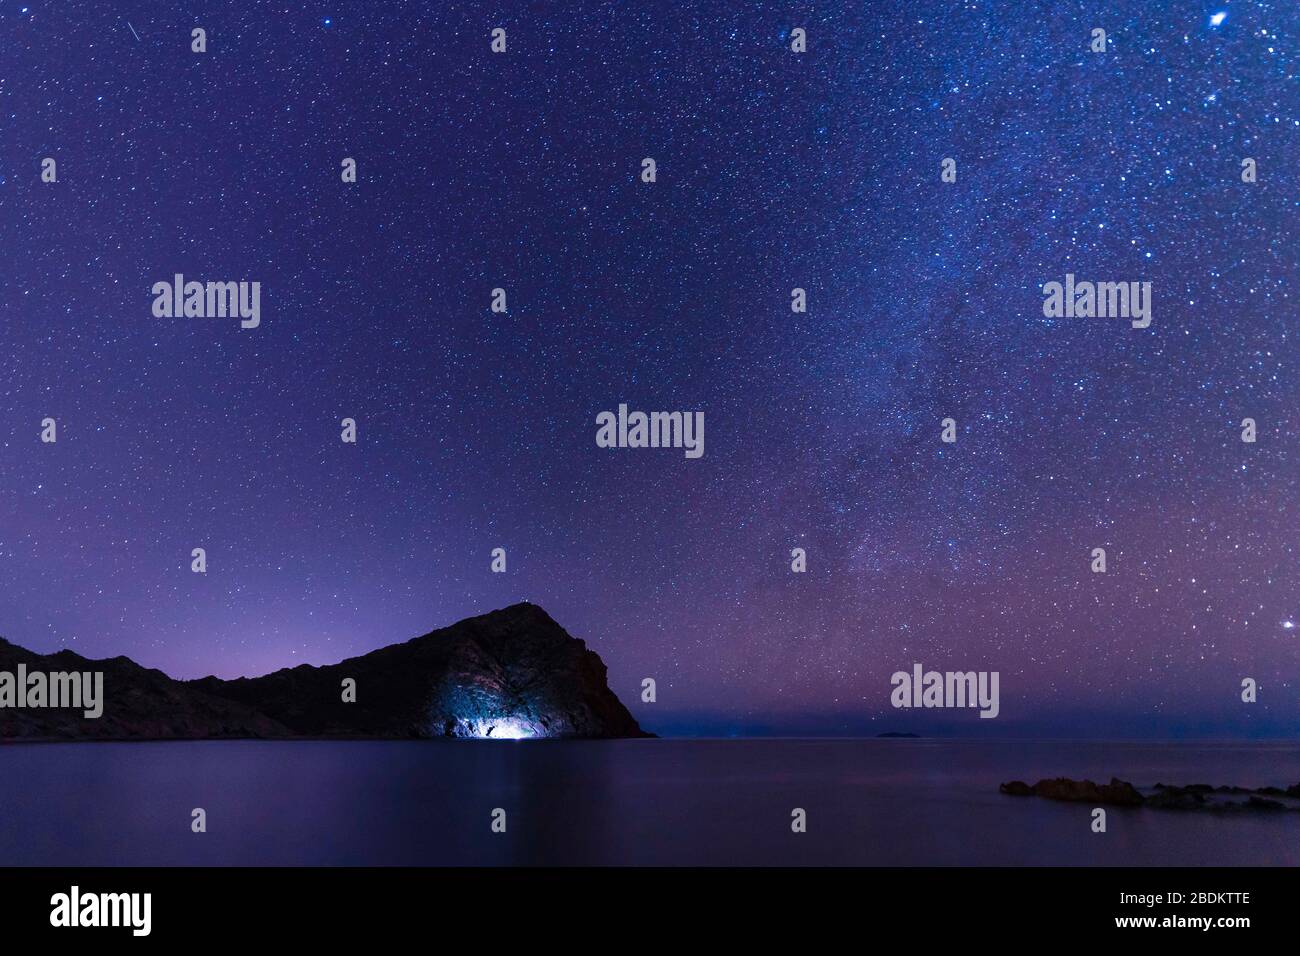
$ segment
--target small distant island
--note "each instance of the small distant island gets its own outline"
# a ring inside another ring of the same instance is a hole
[[[57,675],[103,673],[103,714],[90,718],[74,707],[0,706],[0,741],[341,738],[419,739],[424,738],[650,738],[608,686],[605,662],[535,605],[521,602],[337,664],[316,667],[306,664],[254,678],[175,680],[158,670],[145,668],[124,656],[93,661],[67,650],[42,656],[0,638],[0,673],[25,674]]]
[[[908,732],[902,732],[892,731],[876,735],[878,739],[921,739],[919,734]]]
[[[1275,787],[1249,788],[1200,784],[1174,786],[1158,783],[1145,791],[1128,782],[1113,777],[1108,785],[1062,777],[1042,780],[1032,786],[1018,780],[1000,784],[999,791],[1004,794],[1019,797],[1035,796],[1053,800],[1128,807],[1192,811],[1300,811],[1300,783],[1286,788]]]

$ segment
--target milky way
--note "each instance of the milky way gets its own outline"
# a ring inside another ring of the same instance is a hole
[[[0,2],[0,588],[0,634],[36,650],[127,656],[178,676],[255,674],[303,662],[330,663],[517,600],[534,600],[606,659],[612,685],[646,727],[666,733],[947,731],[979,733],[1258,735],[1299,731],[1300,512],[1296,214],[1300,211],[1300,13],[1293,3],[907,3],[838,5],[613,3],[536,5],[260,4],[197,12],[178,2],[104,4]],[[913,665],[1002,672],[998,721],[891,711],[889,675]],[[707,453],[596,447],[596,415],[618,407],[705,411]],[[174,276],[262,283],[262,323],[152,316],[150,287]],[[1043,285],[1066,277],[1152,282],[1153,322],[1043,316]],[[642,677],[657,679],[658,702],[636,703]],[[190,573],[192,548],[207,549],[207,574]],[[358,422],[356,445],[338,440],[343,417]],[[507,574],[489,572],[494,547],[509,554]],[[791,549],[807,550],[808,572],[791,573]],[[207,30],[207,53],[190,52],[192,28]],[[1258,703],[1240,699],[1244,677],[1259,681]],[[357,183],[341,182],[342,158],[357,159]],[[58,442],[40,442],[44,417],[58,421]],[[41,182],[42,158],[57,159],[57,182]],[[791,312],[794,287],[807,289],[808,312]],[[508,312],[488,308],[496,287],[508,290]],[[507,30],[507,52],[490,51],[493,28]],[[791,51],[793,28],[807,30],[808,52]],[[1096,547],[1107,549],[1107,573],[1089,570]],[[1092,29],[1107,30],[1107,51],[1090,51]],[[940,441],[942,419],[956,420],[957,442]],[[1258,422],[1257,442],[1240,440],[1245,417]],[[1245,157],[1257,161],[1258,182],[1241,181]],[[656,159],[657,181],[640,180],[644,157]]]

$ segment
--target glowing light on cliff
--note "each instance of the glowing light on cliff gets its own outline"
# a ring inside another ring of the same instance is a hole
[[[537,738],[546,736],[545,730],[533,722],[515,718],[505,717],[506,718],[476,719],[468,723],[473,736],[482,739],[516,740]]]

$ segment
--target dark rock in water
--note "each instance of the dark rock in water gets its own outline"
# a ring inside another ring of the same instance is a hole
[[[1066,801],[1127,806],[1138,806],[1143,802],[1142,795],[1129,783],[1113,777],[1109,784],[1099,785],[1089,780],[1075,781],[1068,778],[1056,778],[1051,780],[1041,780],[1033,788],[1034,794],[1050,799]]]
[[[1189,810],[1202,809],[1206,803],[1206,798],[1203,794],[1188,789],[1176,787],[1159,787],[1157,792],[1145,798],[1144,805],[1159,809],[1168,809]]]
[[[1127,806],[1133,806],[1140,805],[1143,801],[1143,797],[1131,783],[1112,778],[1110,784],[1101,786],[1098,788],[1102,796],[1103,802],[1114,805]]]
[[[1268,799],[1256,796],[1251,796],[1248,800],[1246,806],[1248,809],[1269,811],[1278,811],[1287,809],[1286,805],[1276,800]]]
[[[0,671],[22,661],[31,670],[104,671],[104,716],[88,720],[78,711],[0,709],[0,739],[191,739],[221,737],[374,737],[385,738],[490,737],[648,737],[607,684],[606,667],[597,654],[569,635],[538,606],[524,603],[465,620],[417,638],[326,667],[303,665],[256,678],[176,680],[122,658],[92,662],[68,652],[42,657],[0,640]],[[355,680],[355,702],[343,702],[343,680]]]
[[[1075,781],[1068,777],[1040,781],[1031,788],[1020,780],[1000,784],[1000,793],[1016,796],[1034,795],[1055,800],[1124,806],[1142,806],[1154,809],[1175,810],[1248,811],[1300,811],[1300,785],[1282,790],[1276,787],[1249,788],[1194,784],[1182,787],[1157,783],[1146,795],[1129,783],[1113,777],[1108,785],[1098,785],[1089,780]],[[1224,794],[1249,795],[1245,802],[1224,799]]]

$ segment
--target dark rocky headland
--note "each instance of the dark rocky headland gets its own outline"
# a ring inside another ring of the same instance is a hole
[[[1158,783],[1150,788],[1140,789],[1128,782],[1113,777],[1108,785],[1086,780],[1063,778],[1043,779],[1031,786],[1022,781],[1011,781],[1000,785],[1000,793],[1013,796],[1036,796],[1054,800],[1106,805],[1172,810],[1240,811],[1300,811],[1300,783],[1284,789],[1277,787],[1249,788],[1200,784],[1174,786]]]
[[[522,603],[463,621],[416,638],[328,666],[302,665],[255,678],[176,680],[124,657],[92,661],[66,650],[42,656],[0,639],[0,671],[15,673],[20,663],[29,672],[103,672],[103,715],[92,719],[75,709],[0,707],[0,740],[111,740],[316,737],[335,738],[546,737],[577,738],[649,737],[607,685],[606,666],[598,655],[568,633],[537,605]],[[355,702],[344,702],[344,680],[355,680]]]

